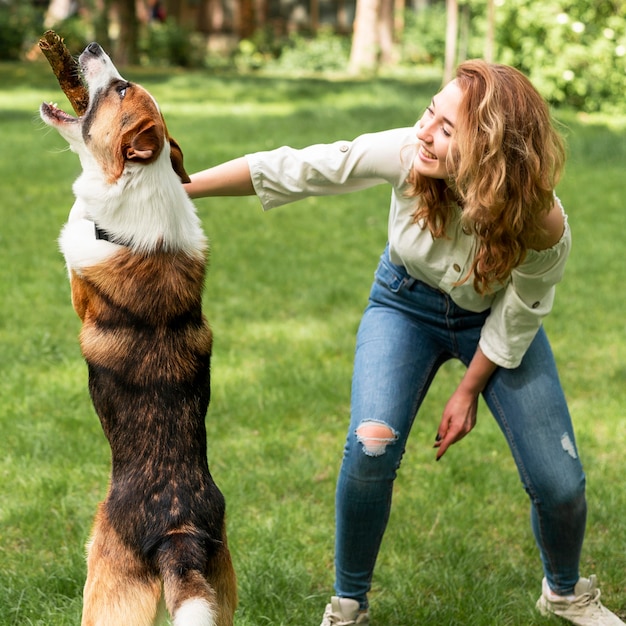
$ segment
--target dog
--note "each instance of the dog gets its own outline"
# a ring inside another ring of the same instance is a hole
[[[75,203],[58,240],[70,275],[72,305],[82,321],[79,344],[88,367],[90,395],[111,449],[111,472],[107,496],[98,508],[87,548],[87,565],[82,626],[150,626],[169,616],[175,626],[232,626],[237,601],[236,580],[225,532],[225,499],[213,480],[208,467],[205,417],[210,398],[210,366],[212,333],[201,311],[208,245],[194,206],[181,184],[188,181],[180,147],[170,136],[156,101],[142,86],[124,80],[102,47],[93,42],[80,54],[79,65],[89,93],[89,105],[83,116],[73,118],[52,104],[41,104],[40,115],[45,123],[57,129],[80,159],[83,172],[74,183]]]

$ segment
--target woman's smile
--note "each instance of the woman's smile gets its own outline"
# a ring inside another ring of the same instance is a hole
[[[431,152],[423,145],[422,146],[421,144],[419,153],[421,157],[426,159],[429,160],[437,160],[437,156]]]

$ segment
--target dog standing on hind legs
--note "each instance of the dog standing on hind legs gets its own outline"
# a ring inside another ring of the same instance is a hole
[[[236,580],[226,539],[224,498],[211,477],[207,461],[205,416],[210,397],[210,363],[212,336],[201,309],[206,260],[206,241],[194,207],[180,183],[188,180],[179,146],[171,139],[156,102],[144,88],[123,79],[101,47],[93,42],[81,54],[79,63],[89,91],[89,109],[80,117],[69,116],[53,105],[41,104],[41,119],[59,131],[79,157],[84,170],[73,186],[76,200],[59,240],[69,270],[73,305],[82,322],[80,345],[88,366],[90,395],[111,448],[112,467],[108,494],[98,509],[88,547],[88,568],[84,594],[82,626],[149,626],[159,621],[162,598],[175,626],[232,626],[237,599]]]

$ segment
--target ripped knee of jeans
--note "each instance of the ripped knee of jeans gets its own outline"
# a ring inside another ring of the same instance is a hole
[[[356,430],[357,439],[362,444],[364,453],[368,456],[376,457],[384,454],[388,445],[394,443],[398,437],[397,433],[388,425],[383,422],[369,420],[363,420]]]

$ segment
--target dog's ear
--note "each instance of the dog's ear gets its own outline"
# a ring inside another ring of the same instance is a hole
[[[142,160],[148,163],[157,158],[162,148],[163,135],[157,129],[156,125],[151,125],[141,131],[133,136],[129,144],[125,149],[125,158],[128,160]]]
[[[190,178],[185,170],[183,162],[183,154],[179,144],[171,137],[169,137],[170,147],[170,158],[172,167],[183,183],[190,183]]]

